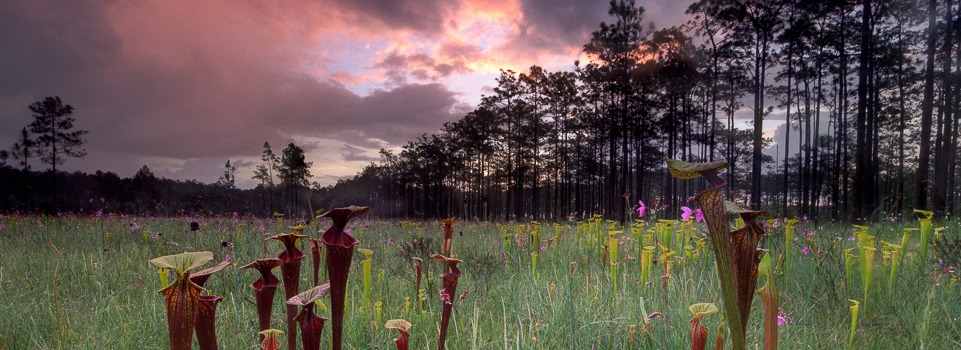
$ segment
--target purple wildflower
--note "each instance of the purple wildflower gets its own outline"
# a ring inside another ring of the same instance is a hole
[[[683,213],[681,214],[681,218],[684,222],[685,221],[689,220],[693,213],[692,209],[686,206],[682,206],[681,209]]]
[[[643,217],[645,213],[646,209],[646,205],[641,201],[639,199],[639,205],[637,209],[639,218],[640,217]]]
[[[803,247],[801,250],[804,255],[808,255],[810,251],[808,247]]]

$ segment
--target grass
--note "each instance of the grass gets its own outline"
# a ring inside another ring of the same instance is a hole
[[[610,269],[603,263],[600,245],[574,235],[576,224],[543,225],[540,244],[530,245],[527,231],[514,225],[462,221],[454,226],[453,256],[464,261],[446,347],[453,349],[609,349],[690,348],[689,305],[701,302],[722,304],[711,252],[699,252],[686,262],[683,250],[672,257],[671,277],[662,285],[663,263],[653,266],[649,286],[640,281],[639,246],[630,234],[620,234],[618,290],[611,290]],[[163,348],[167,346],[164,306],[157,270],[146,261],[158,256],[189,251],[212,250],[217,262],[229,255],[241,265],[258,258],[273,257],[283,249],[278,242],[267,242],[268,253],[264,254],[263,237],[279,233],[273,221],[239,218],[43,217],[7,215],[0,220],[0,349],[106,349]],[[848,298],[862,301],[854,349],[900,349],[920,347],[926,306],[930,309],[930,323],[924,343],[927,350],[961,348],[961,285],[949,290],[949,273],[935,286],[928,274],[942,269],[936,260],[957,261],[957,257],[941,257],[935,248],[927,263],[917,262],[918,238],[914,235],[892,291],[886,286],[889,267],[879,252],[875,260],[875,283],[865,303],[859,275],[845,278],[855,278],[851,291],[844,288],[844,248],[854,247],[849,223],[801,223],[795,236],[790,275],[778,275],[782,311],[791,320],[779,329],[781,349],[837,349],[846,346],[849,328]],[[397,333],[375,322],[373,302],[383,301],[382,321],[401,317],[411,322],[411,349],[437,348],[441,303],[438,299],[443,262],[427,259],[442,250],[442,224],[436,221],[404,223],[359,219],[351,225],[361,247],[373,250],[370,305],[364,300],[360,254],[355,254],[349,285],[345,329],[345,349],[391,349]],[[212,276],[205,286],[225,300],[218,305],[218,338],[223,349],[257,349],[257,316],[250,284],[258,274],[231,267]],[[917,222],[882,223],[871,228],[880,248],[882,240],[899,243],[903,227],[917,227]],[[747,332],[750,349],[762,345],[761,302],[755,299]],[[414,256],[424,258],[425,313],[419,313],[415,299]],[[784,251],[782,225],[761,245],[777,257]],[[278,291],[274,307],[272,327],[284,329],[283,293]],[[303,263],[301,290],[313,285],[309,251]],[[712,341],[721,318],[719,313],[703,319]],[[313,237],[330,223],[323,221],[304,231]],[[959,224],[951,222],[944,234],[957,238]],[[660,312],[664,317],[653,318],[645,330],[646,313]],[[537,251],[537,270],[532,272],[530,251]],[[201,222],[201,231],[189,232],[189,221]],[[503,230],[515,236],[505,248]],[[702,224],[694,224],[695,238],[704,230]],[[234,247],[221,250],[221,241],[231,241]],[[329,325],[321,344],[330,344]],[[926,297],[934,288],[935,294],[929,305]],[[410,311],[406,310],[405,297],[410,297]]]

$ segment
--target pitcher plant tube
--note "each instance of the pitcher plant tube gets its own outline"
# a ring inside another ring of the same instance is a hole
[[[215,328],[216,310],[216,305],[223,299],[217,296],[206,294],[199,297],[198,310],[195,322],[195,330],[199,346],[201,350],[217,350],[218,348]],[[229,266],[235,264],[228,261],[224,261],[215,266],[198,272],[190,276],[190,280],[202,288],[208,279],[212,274],[220,271]]]
[[[281,269],[283,283],[285,295],[285,300],[294,297],[299,291],[299,287],[301,262],[306,256],[302,251],[297,248],[297,241],[308,236],[294,233],[292,234],[281,234],[267,238],[281,242],[285,249],[278,254],[277,259],[282,262]],[[295,322],[293,320],[297,312],[296,306],[286,305],[287,319],[287,337],[288,349],[292,350],[296,350],[296,342],[297,330]],[[289,227],[297,232],[306,226],[299,225],[295,227]]]
[[[371,212],[369,207],[350,206],[343,208],[334,209],[320,216],[332,219],[332,225],[322,234],[321,239],[326,247],[326,260],[330,284],[331,306],[332,340],[332,349],[341,350],[343,346],[343,323],[347,283],[352,256],[354,251],[354,246],[360,242],[343,230],[352,217],[365,215]]]
[[[356,249],[363,254],[365,258],[361,261],[363,274],[363,293],[364,291],[365,302],[370,303],[371,276],[371,267],[373,251],[369,249],[363,248]]]
[[[775,278],[773,262],[769,254],[764,254],[758,267],[758,273],[765,278],[765,283],[763,287],[756,292],[761,297],[764,315],[764,350],[776,350],[778,345],[778,317],[779,309],[778,290]]]
[[[919,245],[921,262],[920,266],[923,266],[928,261],[926,260],[928,248],[933,230],[932,221],[933,211],[914,209],[914,212],[920,214],[919,220],[920,228],[920,247]]]
[[[451,249],[453,233],[453,225],[458,221],[454,218],[450,218],[443,220],[443,233],[444,237],[443,250],[443,256],[451,256]]]
[[[437,260],[441,260],[445,261],[450,272],[441,275],[443,282],[443,287],[440,293],[440,298],[443,303],[442,316],[439,339],[438,350],[444,350],[449,321],[453,307],[453,300],[456,293],[456,288],[458,279],[462,274],[456,265],[462,261],[437,254],[431,256]]]
[[[764,230],[753,220],[757,216],[768,216],[769,213],[762,211],[756,212],[739,209],[736,205],[729,205],[725,202],[723,192],[726,182],[719,176],[719,172],[729,166],[726,162],[692,163],[667,159],[668,168],[673,176],[682,179],[704,178],[711,187],[694,197],[703,212],[711,243],[713,247],[719,280],[721,288],[726,319],[730,328],[732,346],[736,350],[740,350],[746,348],[746,327],[754,294],[757,276],[756,267],[763,253],[756,250]],[[728,216],[729,212],[738,214],[745,224],[738,229],[730,233]]]
[[[190,271],[205,264],[213,259],[213,253],[208,251],[201,252],[187,252],[179,254],[163,256],[148,261],[155,266],[172,270],[177,273],[177,279],[172,283],[159,291],[164,297],[166,304],[166,312],[168,327],[168,334],[171,350],[191,350],[191,344],[199,301],[202,288],[190,280]]]
[[[689,306],[689,311],[694,315],[690,321],[691,327],[691,350],[705,350],[708,338],[708,329],[701,324],[702,317],[712,314],[717,313],[719,310],[714,303],[698,303]]]
[[[260,331],[259,333],[262,339],[261,344],[261,350],[278,350],[280,347],[279,335],[285,332],[275,329],[266,329],[268,330]]]
[[[393,339],[397,346],[397,350],[408,350],[409,333],[407,331],[412,327],[411,323],[403,319],[393,319],[387,321],[384,328],[391,329],[396,329],[400,333],[400,337]]]
[[[310,251],[312,260],[313,274],[313,286],[319,285],[319,272],[320,268],[321,256],[323,249],[321,240],[313,238],[309,238],[310,246]]]
[[[795,231],[794,225],[800,220],[794,219],[786,219],[785,234],[784,259],[782,269],[783,272],[786,276],[789,272],[789,268],[791,259],[791,254],[793,246],[793,239]]]
[[[260,273],[260,277],[252,283],[249,287],[254,290],[256,304],[258,316],[258,331],[265,331],[271,328],[270,322],[274,296],[276,289],[280,284],[280,280],[270,271],[284,264],[280,260],[273,257],[268,259],[259,259],[239,268],[242,269],[255,269]],[[263,342],[265,336],[261,335],[261,341]]]
[[[419,257],[412,257],[417,262],[415,267],[416,271],[416,278],[415,291],[416,301],[418,305],[420,311],[424,311],[424,307],[421,294],[421,290],[420,285],[421,287],[422,271],[422,265],[423,259]]]
[[[314,309],[317,301],[326,296],[329,292],[329,283],[311,288],[287,300],[286,304],[290,306],[301,306],[302,308],[299,314],[295,317],[295,321],[299,324],[301,333],[301,340],[304,350],[319,350],[322,331],[327,319],[320,317],[315,314]]]

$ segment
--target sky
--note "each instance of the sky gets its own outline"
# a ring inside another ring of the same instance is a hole
[[[128,178],[145,164],[159,177],[216,182],[228,158],[237,168],[237,183],[244,189],[256,185],[250,178],[267,141],[277,154],[291,142],[305,149],[315,181],[325,186],[353,175],[378,158],[378,149],[396,149],[419,136],[438,132],[444,123],[457,120],[476,106],[482,95],[491,93],[500,69],[523,71],[536,64],[550,71],[571,70],[575,60],[586,61],[582,49],[602,21],[610,22],[607,0],[215,0],[193,1],[145,0],[0,0],[0,143],[7,150],[33,118],[27,106],[48,96],[57,96],[74,107],[75,129],[88,130],[85,159],[69,159],[60,169],[90,172],[103,169]],[[683,24],[691,0],[637,0],[645,10],[644,23],[660,28]],[[46,169],[45,165],[33,162],[34,169]]]

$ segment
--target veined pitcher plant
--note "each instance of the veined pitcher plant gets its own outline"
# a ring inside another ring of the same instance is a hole
[[[764,315],[764,350],[776,350],[778,346],[778,325],[779,303],[778,289],[774,273],[774,265],[769,254],[765,254],[762,258],[758,266],[758,273],[765,278],[765,284],[757,292],[762,300]]]
[[[693,197],[702,209],[715,255],[717,270],[721,288],[726,318],[730,328],[732,345],[735,350],[743,350],[746,346],[746,327],[755,291],[757,275],[757,265],[764,253],[757,248],[764,231],[754,220],[756,216],[770,216],[766,211],[749,211],[741,209],[729,202],[725,202],[723,192],[726,183],[719,175],[719,171],[730,166],[726,162],[692,163],[667,159],[668,168],[673,176],[682,179],[704,178],[711,187]],[[737,213],[745,224],[731,233],[728,218],[728,213]]]
[[[207,294],[200,295],[198,305],[198,309],[195,324],[195,330],[197,337],[199,346],[201,350],[217,350],[218,348],[215,328],[216,310],[216,305],[223,299],[215,295],[211,295],[206,291]],[[220,271],[229,266],[235,264],[228,261],[224,261],[215,266],[198,272],[190,276],[190,280],[202,288],[208,279],[212,274]]]
[[[712,314],[717,313],[719,310],[714,303],[698,303],[689,306],[689,311],[694,315],[690,321],[691,329],[691,350],[705,350],[708,337],[708,329],[701,324],[702,317]]]
[[[294,307],[301,306],[302,308],[299,314],[294,319],[300,327],[301,336],[301,340],[304,350],[319,350],[322,331],[325,323],[327,319],[316,315],[313,309],[318,301],[329,293],[329,283],[325,284],[311,288],[287,300],[286,304]]]
[[[280,259],[273,258],[267,259],[259,259],[239,268],[242,269],[255,269],[260,273],[260,277],[252,283],[249,287],[254,290],[256,304],[258,316],[258,327],[259,331],[265,331],[271,328],[270,324],[273,301],[276,289],[280,284],[280,280],[270,271],[284,264]],[[264,335],[261,333],[261,342],[264,342]]]
[[[408,348],[409,335],[407,331],[412,327],[411,323],[403,319],[394,319],[386,321],[385,328],[390,329],[396,329],[400,333],[399,337],[394,339],[398,350],[407,350]]]
[[[155,266],[175,271],[178,279],[158,292],[164,296],[166,304],[166,312],[168,327],[168,334],[171,350],[190,350],[193,335],[200,296],[202,288],[190,280],[190,271],[205,264],[213,259],[213,253],[208,251],[201,252],[187,252],[179,254],[163,256],[148,261]]]
[[[270,237],[269,240],[276,240],[282,243],[285,249],[278,254],[277,259],[282,262],[281,269],[285,295],[285,299],[289,299],[297,295],[299,291],[300,271],[302,261],[306,256],[302,251],[297,248],[297,242],[307,236],[295,233],[293,234],[282,234]],[[295,350],[296,346],[297,329],[294,319],[297,313],[297,306],[290,305],[286,305],[287,321],[287,335],[288,349]],[[299,225],[295,227],[290,227],[297,232],[301,231],[307,226]]]
[[[444,350],[447,332],[453,305],[453,301],[456,294],[456,288],[458,279],[462,274],[456,265],[462,261],[437,254],[434,254],[432,257],[437,260],[443,260],[451,272],[440,275],[443,281],[442,289],[440,293],[440,298],[443,303],[442,316],[439,339],[438,350]]]

